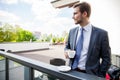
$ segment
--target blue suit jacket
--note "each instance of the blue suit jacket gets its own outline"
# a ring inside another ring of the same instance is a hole
[[[90,74],[96,75],[101,77],[105,77],[105,75],[107,71],[110,66],[111,62],[111,50],[109,46],[109,43],[107,31],[101,29],[96,27],[92,26],[92,31],[90,39],[89,47],[87,55],[87,59],[85,68],[87,73]],[[70,49],[75,50],[76,48],[76,42],[78,30],[79,28],[77,27],[75,28],[70,30],[67,43],[66,44],[65,50],[66,49]],[[71,66],[74,59],[71,59],[70,62],[70,66]],[[100,60],[101,58],[101,62]]]

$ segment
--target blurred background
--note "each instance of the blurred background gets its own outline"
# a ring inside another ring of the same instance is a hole
[[[59,42],[64,43],[70,29],[76,26],[78,25],[74,25],[74,21],[72,20],[73,10],[73,9],[68,7],[60,8],[54,8],[50,2],[54,0],[0,0],[0,42],[13,42],[32,41],[44,42],[61,43]],[[120,20],[119,16],[120,12],[120,4],[119,6],[120,0],[80,0],[80,2],[86,1],[90,3],[92,7],[92,13],[90,18],[91,22],[93,25],[104,29],[108,31],[109,35],[110,44],[112,52],[118,54],[120,50],[120,45],[119,47],[120,41],[120,39],[118,35],[120,34],[119,28],[120,24]]]

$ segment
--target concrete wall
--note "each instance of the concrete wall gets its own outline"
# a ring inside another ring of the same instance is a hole
[[[45,49],[49,49],[49,43],[45,43],[33,42],[21,42],[23,43],[19,42],[21,43],[1,43],[0,45],[0,49],[4,49],[6,51],[11,50],[13,52],[25,51],[34,50]]]

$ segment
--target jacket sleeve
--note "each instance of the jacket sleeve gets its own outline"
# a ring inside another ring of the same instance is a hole
[[[70,30],[67,41],[66,40],[64,51],[68,49],[70,49],[70,36],[71,30]]]
[[[106,73],[108,70],[111,64],[111,50],[109,44],[108,35],[106,31],[103,33],[103,35],[101,45],[101,55],[100,55],[102,59],[102,61],[100,67],[99,76],[101,77],[105,77]]]

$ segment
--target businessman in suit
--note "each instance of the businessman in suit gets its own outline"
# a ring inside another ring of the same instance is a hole
[[[79,26],[74,28],[70,30],[67,42],[66,43],[65,50],[71,49],[69,50],[75,50],[76,52],[75,57],[71,59],[70,60],[70,65],[72,69],[78,71],[94,75],[101,77],[105,77],[107,71],[111,64],[111,50],[109,44],[108,36],[107,31],[104,30],[96,27],[91,24],[89,20],[91,12],[91,7],[89,3],[85,2],[82,2],[73,6],[74,11],[73,13],[73,17],[75,24],[78,24]],[[65,57],[68,58],[68,55],[65,51]]]

